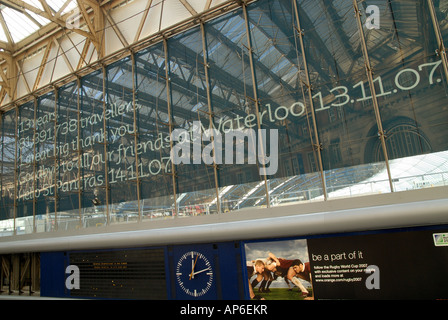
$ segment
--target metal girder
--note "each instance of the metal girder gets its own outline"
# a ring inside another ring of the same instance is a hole
[[[205,0],[201,3],[184,0],[174,0],[186,9],[183,15],[191,15],[192,20],[186,19],[160,31],[162,18],[167,14],[159,12],[160,3],[152,0],[141,1],[141,7],[134,19],[136,30],[131,39],[122,25],[130,17],[118,18],[118,14],[122,7],[126,7],[128,1],[120,0],[64,0],[61,7],[52,8],[48,0],[39,0],[40,4],[33,5],[23,0],[0,0],[2,10],[6,8],[14,10],[28,17],[40,30],[15,44],[11,36],[8,41],[0,41],[0,68],[6,75],[0,79],[0,104],[5,111],[22,101],[27,101],[33,96],[41,94],[51,90],[51,86],[58,86],[88,73],[92,70],[116,60],[132,51],[138,51],[140,47],[156,39],[160,39],[171,36],[181,30],[197,23],[196,17],[204,21],[238,7],[238,4],[231,1],[212,7],[212,0]],[[149,36],[143,36],[149,22],[155,18],[159,21],[159,30]],[[119,42],[114,44],[117,48],[109,49],[106,53],[106,41],[111,38],[106,34],[106,30],[115,35]],[[67,13],[67,7],[75,2],[77,6],[73,11]],[[48,24],[43,23],[40,18],[48,20]],[[36,59],[27,63],[30,58]]]
[[[49,7],[45,0],[40,0],[45,10],[44,11],[29,4],[21,0],[1,0],[0,3],[1,3],[18,11],[26,14],[26,10],[30,11],[44,18],[49,20],[62,28],[66,28],[66,20],[63,18],[55,15]],[[75,29],[72,30],[79,33],[84,36],[89,38],[94,36],[91,34],[80,29]]]
[[[28,94],[35,90],[39,87],[45,68],[50,64],[50,51],[56,47],[57,53],[57,58],[61,57],[65,62],[68,72],[72,73],[89,62],[88,54],[92,43],[99,59],[105,55],[104,26],[104,8],[110,1],[99,2],[87,0],[77,0],[77,9],[82,16],[75,27],[67,22],[67,18],[74,18],[71,14],[61,14],[71,0],[66,0],[57,12],[44,0],[40,0],[43,10],[39,8],[21,0],[0,0],[1,4],[27,16],[38,26],[42,28],[19,43],[14,42],[7,25],[0,10],[0,23],[8,39],[8,43],[0,43],[0,47],[4,50],[0,55],[0,73],[1,81],[0,101],[4,101],[6,94],[11,101],[17,99],[17,82],[21,76]],[[70,32],[80,35],[86,40],[83,50],[79,54],[79,63],[71,63],[67,56],[66,51],[62,48],[61,39],[68,39],[73,45],[73,49],[78,50],[71,39]],[[25,58],[31,53],[42,50],[44,51],[35,79],[26,79],[23,64]],[[48,25],[43,26],[28,13],[30,12],[50,21]],[[82,27],[87,25],[87,31]]]

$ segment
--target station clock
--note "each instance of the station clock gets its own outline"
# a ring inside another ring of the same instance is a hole
[[[174,258],[174,279],[176,287],[176,294],[178,298],[185,299],[212,299],[216,298],[216,284],[217,276],[214,264],[214,258],[212,249],[205,246],[204,247],[178,248],[175,253]]]

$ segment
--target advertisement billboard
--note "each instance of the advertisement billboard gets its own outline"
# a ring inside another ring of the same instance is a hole
[[[281,300],[338,299],[424,299],[435,300],[448,298],[446,288],[448,284],[448,233],[444,230],[424,229],[420,230],[396,230],[388,232],[378,232],[344,235],[324,236],[296,239],[250,242],[245,244],[248,284],[251,299],[277,299]]]

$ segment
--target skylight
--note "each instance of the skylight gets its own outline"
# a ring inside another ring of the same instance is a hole
[[[76,0],[47,0],[43,1],[35,0],[17,0],[13,1],[9,0],[2,0],[0,3],[0,41],[12,44],[17,43],[38,31],[38,30],[51,22],[51,20],[46,18],[50,14],[55,17],[59,17],[77,8],[77,4]]]

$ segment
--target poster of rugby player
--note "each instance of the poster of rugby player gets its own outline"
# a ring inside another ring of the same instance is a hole
[[[247,277],[249,292],[250,299],[277,300],[312,300],[313,296],[311,272],[308,255],[307,243],[305,239],[292,240],[246,243],[245,248]]]

